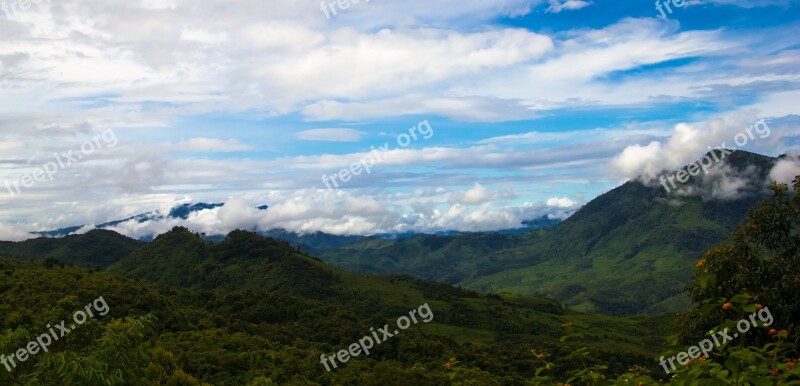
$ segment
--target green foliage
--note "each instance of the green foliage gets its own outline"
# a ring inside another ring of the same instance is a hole
[[[681,316],[681,339],[674,339],[675,350],[662,354],[669,359],[681,345],[694,344],[704,337],[706,330],[711,336],[717,331],[734,330],[741,319],[757,324],[746,333],[740,331],[733,341],[714,348],[709,357],[699,354],[669,375],[662,371],[657,377],[647,369],[636,367],[614,379],[606,375],[605,367],[591,360],[590,348],[582,344],[572,345],[570,353],[559,358],[569,363],[561,368],[544,352],[533,351],[537,367],[531,385],[653,385],[658,384],[687,385],[800,385],[800,354],[797,343],[798,304],[797,291],[800,280],[797,274],[800,216],[800,194],[790,194],[787,185],[773,184],[774,197],[756,206],[748,215],[747,220],[736,229],[729,241],[713,248],[696,265],[696,282],[689,287],[696,306]],[[584,340],[583,334],[573,332],[561,338],[564,343]],[[794,192],[800,191],[800,175],[794,180]]]
[[[60,239],[42,237],[17,243],[9,242],[0,242],[0,257],[9,257],[26,260],[43,262],[51,267],[57,265],[63,267],[64,264],[72,264],[87,267],[106,268],[145,244],[111,231],[103,230],[93,230],[84,234],[67,236]]]
[[[318,260],[301,253],[289,244],[242,231],[231,232],[221,243],[215,244],[204,240],[184,228],[175,228],[174,230],[158,236],[154,241],[139,249],[110,268],[110,272],[129,277],[170,285],[227,291],[244,289],[261,292],[276,291],[312,297],[324,297],[328,295],[324,289],[335,282],[330,268]]]
[[[46,353],[39,358],[34,370],[26,378],[25,383],[29,385],[53,385],[57,384],[93,386],[98,385],[139,385],[140,370],[148,361],[143,345],[152,333],[155,320],[151,314],[138,318],[126,318],[122,320],[113,320],[102,328],[99,339],[85,346],[71,347],[69,351]]]
[[[790,194],[787,185],[773,184],[774,197],[757,205],[748,216],[748,220],[736,229],[729,241],[709,250],[698,263],[695,271],[696,281],[689,286],[690,293],[697,306],[682,315],[682,336],[684,341],[695,340],[714,326],[737,315],[755,312],[755,303],[768,308],[776,320],[775,328],[792,330],[792,340],[798,342],[800,335],[796,333],[800,323],[800,297],[798,293],[800,278],[797,271],[800,264],[800,194]],[[758,334],[749,333],[746,342],[760,345],[767,341],[766,333]],[[724,311],[722,305],[729,302],[738,306]],[[794,180],[795,192],[800,186],[800,177]]]
[[[459,355],[462,384],[521,385],[534,373],[524,356],[532,344],[558,352],[560,325],[567,317],[586,327],[587,346],[607,357],[597,357],[613,371],[625,370],[614,363],[636,363],[660,351],[664,332],[653,327],[664,321],[650,318],[630,319],[572,313],[553,300],[484,294],[403,276],[373,277],[340,271],[283,244],[244,232],[229,235],[231,242],[212,245],[179,227],[131,254],[111,270],[130,278],[68,266],[49,269],[42,265],[0,258],[0,328],[6,355],[28,343],[29,335],[41,333],[47,324],[63,320],[101,295],[111,308],[108,315],[96,317],[74,331],[47,354],[35,356],[11,374],[1,370],[0,384],[21,385],[33,378],[69,385],[119,384],[121,379],[136,385],[192,384],[234,385],[261,384],[300,385],[323,384],[391,385],[395,384],[448,385],[451,381],[441,363],[448,357]],[[318,358],[346,347],[375,328],[388,324],[424,303],[429,303],[435,318],[428,324],[420,323],[375,348],[369,357],[358,357],[328,374]],[[136,321],[153,322],[149,329],[135,329]],[[152,313],[153,318],[135,318]]]

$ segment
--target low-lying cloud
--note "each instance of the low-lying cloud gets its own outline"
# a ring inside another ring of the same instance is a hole
[[[673,134],[660,140],[654,140],[645,145],[635,144],[627,147],[609,162],[612,172],[618,176],[627,179],[639,178],[645,183],[653,186],[658,185],[661,177],[672,176],[675,171],[681,169],[713,151],[713,163],[709,169],[703,169],[690,185],[683,186],[676,194],[687,196],[697,196],[707,199],[733,200],[764,191],[771,181],[776,180],[785,183],[790,183],[796,175],[800,174],[800,162],[794,155],[781,160],[770,170],[761,170],[753,164],[741,171],[731,166],[724,157],[733,150],[744,150],[757,151],[768,154],[768,149],[777,148],[786,132],[774,129],[780,126],[780,122],[771,121],[768,125],[766,120],[758,117],[755,111],[742,111],[706,122],[691,123],[680,123],[674,126]],[[719,149],[730,149],[723,152]]]
[[[165,232],[176,226],[184,226],[195,232],[200,232],[208,235],[225,234],[235,229],[258,231],[281,229],[301,233],[322,232],[338,235],[366,235],[413,232],[426,233],[455,230],[468,231],[487,231],[522,227],[522,221],[544,217],[564,219],[580,207],[578,203],[566,198],[556,198],[536,203],[526,202],[521,205],[500,206],[485,202],[484,198],[491,193],[479,183],[462,196],[463,203],[446,204],[449,195],[439,192],[409,193],[407,199],[414,202],[414,208],[400,208],[382,203],[371,197],[354,195],[339,191],[307,190],[297,192],[293,195],[273,194],[267,210],[256,209],[259,202],[252,198],[236,197],[227,200],[222,207],[193,212],[186,219],[163,217],[159,219],[142,222],[131,220],[106,228],[134,238],[148,238]],[[162,209],[161,215],[169,212]]]

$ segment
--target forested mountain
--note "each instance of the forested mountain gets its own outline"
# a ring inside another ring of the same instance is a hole
[[[0,257],[9,257],[26,260],[39,261],[50,259],[56,260],[62,263],[71,264],[87,267],[106,268],[146,243],[135,240],[112,231],[102,230],[93,230],[84,234],[76,235],[70,235],[60,239],[42,237],[20,242],[8,242],[0,241]]]
[[[352,271],[383,274],[396,273],[462,286],[484,292],[507,292],[526,295],[540,295],[557,299],[574,309],[620,315],[679,311],[690,305],[683,289],[691,278],[691,264],[735,227],[755,203],[768,197],[768,174],[777,159],[737,150],[729,155],[723,164],[715,166],[725,174],[748,179],[753,182],[737,195],[723,199],[712,196],[717,183],[712,176],[691,178],[681,189],[668,194],[658,182],[646,184],[639,180],[630,181],[593,200],[572,216],[554,228],[537,230],[520,235],[466,234],[449,237],[420,235],[402,240],[367,239],[335,249],[322,250],[319,256],[335,265]]]
[[[12,352],[44,329],[102,295],[112,311],[81,327],[53,350],[70,354],[40,353],[11,373],[0,371],[0,383],[16,385],[30,380],[59,378],[66,369],[91,386],[111,379],[111,384],[197,384],[201,381],[216,385],[273,384],[358,384],[362,385],[449,384],[448,371],[441,366],[454,356],[464,368],[458,379],[474,379],[486,385],[521,385],[533,376],[530,355],[532,346],[562,353],[558,340],[563,333],[561,324],[569,322],[584,328],[599,358],[620,373],[635,363],[647,363],[658,351],[673,325],[666,319],[631,319],[589,315],[566,311],[554,300],[488,295],[405,277],[372,277],[341,271],[301,252],[288,244],[242,231],[234,231],[221,243],[213,244],[182,228],[176,228],[130,254],[105,272],[4,259],[0,259],[0,316],[0,331],[8,331],[0,343],[0,353]],[[332,372],[324,371],[319,355],[334,353],[370,333],[370,327],[380,328],[426,303],[435,317],[430,323],[419,323],[377,347],[368,358],[360,357]],[[118,349],[139,354],[127,364],[122,358],[95,356],[109,341],[101,338],[115,333],[116,322],[122,330]],[[119,369],[139,381],[114,382],[108,375]],[[122,318],[149,315],[155,316],[129,320]],[[107,369],[95,374],[92,369]]]

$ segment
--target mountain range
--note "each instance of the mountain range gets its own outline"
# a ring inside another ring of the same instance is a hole
[[[563,222],[545,217],[527,222],[523,228],[498,232],[376,235],[370,237],[330,235],[321,232],[300,234],[283,230],[256,231],[259,235],[285,241],[340,268],[355,272],[373,274],[403,274],[482,292],[509,293],[553,298],[576,310],[618,315],[657,314],[685,309],[689,304],[683,289],[692,276],[689,268],[711,246],[718,242],[736,226],[755,203],[766,198],[769,172],[779,159],[736,150],[708,175],[692,177],[678,189],[668,192],[657,182],[643,179],[631,180],[591,201]],[[36,239],[17,244],[1,243],[0,247],[7,255],[41,259],[52,257],[70,263],[88,265],[80,254],[67,256],[63,251],[75,244],[95,244],[77,235],[67,236],[65,246],[54,247],[53,240]],[[165,213],[153,212],[101,225],[97,228],[109,227],[127,220],[152,221],[161,218],[186,218],[193,212],[217,208],[224,204],[183,204]],[[91,262],[90,266],[108,267],[133,249],[120,246],[100,260]],[[110,240],[118,243],[121,236],[102,232],[90,232],[84,238]],[[733,192],[722,192],[721,179],[746,181]],[[51,237],[64,235],[82,227],[72,227],[41,234]],[[209,241],[224,242],[226,235],[200,235]],[[268,210],[266,205],[258,209]]]
[[[415,384],[449,384],[448,374],[439,367],[454,355],[461,361],[459,379],[477,379],[488,385],[523,385],[532,375],[528,357],[532,347],[558,352],[566,350],[559,342],[565,322],[581,326],[593,354],[613,371],[622,372],[635,363],[647,363],[663,346],[663,338],[674,329],[666,318],[627,318],[585,314],[567,310],[551,299],[479,294],[473,291],[396,275],[379,277],[348,272],[335,268],[287,243],[244,231],[233,231],[219,242],[208,241],[184,228],[177,227],[146,243],[99,229],[79,235],[5,245],[0,256],[0,315],[0,331],[13,328],[19,335],[5,335],[0,350],[22,347],[27,331],[34,331],[102,294],[112,312],[101,319],[113,338],[99,339],[101,325],[95,322],[80,329],[88,337],[70,340],[67,347],[76,351],[63,359],[66,366],[80,371],[98,358],[82,356],[103,350],[103,343],[114,342],[116,352],[141,352],[138,357],[149,361],[119,364],[112,356],[101,356],[102,363],[88,370],[92,376],[119,371],[133,372],[127,377],[145,377],[151,381],[131,384],[239,385],[306,384],[336,384],[393,385],[406,378]],[[344,348],[376,327],[395,325],[397,318],[424,304],[431,308],[434,320],[397,333],[373,351],[328,374],[319,362],[320,355]],[[20,384],[32,372],[41,377],[57,365],[41,365],[0,373],[1,384]],[[150,358],[138,343],[143,335],[127,336],[126,331],[144,335],[160,355]],[[52,262],[57,257],[81,266],[93,267],[118,260],[100,272]],[[144,325],[127,327],[144,314],[144,321],[156,321],[157,328],[140,332]],[[50,256],[44,264],[24,260],[43,254]],[[49,354],[33,360],[50,360]],[[256,382],[265,373],[271,378]],[[78,249],[92,243],[93,249]],[[169,377],[183,380],[166,382]]]
[[[324,259],[317,258],[298,245],[241,229],[220,237],[209,237],[178,226],[145,243],[102,228],[65,236],[0,243],[0,332],[0,353],[22,346],[31,333],[102,295],[112,312],[100,322],[88,324],[62,347],[73,351],[37,357],[38,362],[12,373],[0,372],[1,384],[20,384],[38,377],[62,377],[57,369],[66,366],[91,378],[103,374],[121,374],[142,384],[230,385],[313,384],[398,384],[399,379],[416,384],[448,384],[464,380],[490,385],[524,385],[535,376],[531,360],[554,357],[553,376],[563,377],[586,360],[607,367],[615,375],[634,367],[665,380],[655,357],[666,348],[666,337],[679,331],[672,312],[690,305],[683,292],[698,258],[726,237],[756,203],[769,196],[763,189],[778,158],[736,151],[715,173],[695,178],[669,193],[649,179],[632,180],[596,198],[558,225],[517,234],[500,232],[330,239],[326,234],[307,235]],[[330,373],[324,371],[318,356],[347,347],[374,327],[389,325],[423,303],[435,314],[432,321],[398,333],[373,352]],[[217,204],[179,206],[167,215],[186,216]],[[103,353],[113,344],[113,352],[133,353],[117,360]],[[440,363],[458,363],[458,372],[443,371]],[[720,178],[742,182],[732,185],[719,184]],[[289,239],[291,232],[272,231]],[[580,348],[568,340],[581,339]],[[574,358],[576,346],[583,359]]]
[[[485,292],[544,296],[556,299],[577,310],[619,315],[652,314],[682,310],[690,304],[683,290],[691,278],[691,267],[709,247],[718,242],[738,224],[754,204],[768,197],[769,172],[779,159],[736,150],[708,175],[692,177],[678,189],[668,193],[659,183],[642,179],[632,180],[596,198],[554,228],[537,230],[518,235],[486,234],[466,234],[450,236],[420,235],[399,240],[369,238],[341,247],[320,251],[319,256],[332,264],[352,271],[377,274],[399,273]],[[745,181],[734,192],[721,190],[727,186],[720,182],[737,180]]]
[[[323,249],[336,248],[362,240],[367,236],[355,235],[335,235],[318,231],[314,232],[294,232],[283,229],[262,230],[254,229],[252,231],[261,235],[285,241],[297,246],[310,253],[316,253]],[[122,219],[103,223],[88,227],[92,229],[112,229],[118,225],[130,221],[141,223],[171,219],[188,219],[191,214],[207,210],[223,207],[225,203],[197,203],[193,204],[185,203],[172,208],[167,212],[153,211]],[[497,230],[490,233],[505,234],[520,234],[537,229],[553,227],[562,221],[560,218],[542,217],[523,221],[518,228]],[[34,235],[51,238],[58,238],[76,234],[87,229],[87,225],[78,225],[47,231],[30,232]],[[419,233],[409,232],[403,233],[394,233],[376,234],[371,237],[390,240],[401,239],[417,236]],[[475,233],[452,230],[435,232],[434,235],[448,236],[453,235]],[[227,235],[221,234],[202,234],[205,239],[218,242],[224,239]],[[141,237],[140,241],[151,241],[154,236]],[[269,205],[263,205],[256,208],[262,211],[268,210]]]

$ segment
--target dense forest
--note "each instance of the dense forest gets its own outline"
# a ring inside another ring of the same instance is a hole
[[[585,327],[589,344],[607,365],[619,372],[636,363],[645,363],[661,348],[666,331],[652,333],[669,321],[650,318],[629,319],[574,313],[552,300],[499,295],[488,295],[400,276],[371,277],[340,271],[283,243],[241,231],[232,232],[223,242],[215,245],[182,228],[176,228],[133,252],[105,271],[73,266],[52,258],[37,262],[2,259],[0,291],[4,332],[0,352],[10,354],[47,330],[45,325],[57,323],[102,295],[111,310],[106,316],[93,318],[66,337],[9,372],[0,372],[4,384],[48,384],[56,380],[69,384],[200,384],[231,385],[254,384],[404,384],[411,378],[415,384],[450,384],[461,379],[482,384],[523,384],[533,376],[532,347],[542,347],[555,352],[563,351],[559,342],[565,322]],[[369,334],[371,327],[379,328],[425,303],[435,316],[430,323],[417,324],[379,346],[370,354],[328,373],[320,362],[320,354],[333,352]],[[452,357],[458,358],[459,375],[452,379],[444,366]],[[95,256],[81,256],[88,265],[95,265]]]

